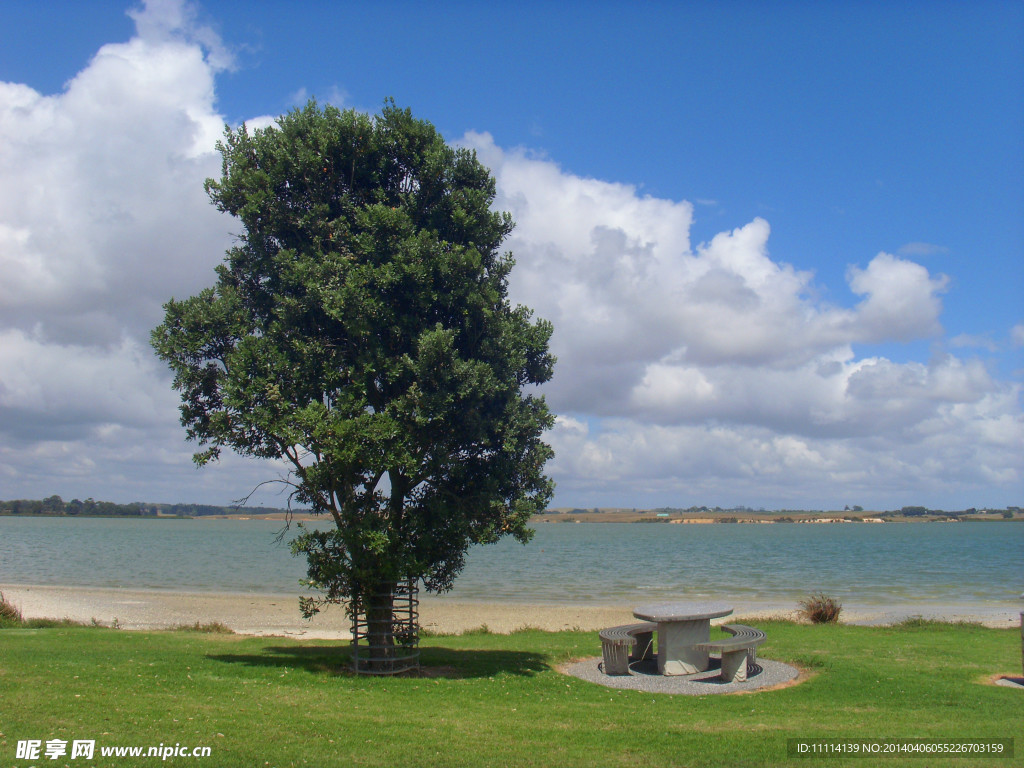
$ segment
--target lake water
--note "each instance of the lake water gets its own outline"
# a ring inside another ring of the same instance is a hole
[[[728,595],[740,604],[790,605],[812,592],[823,591],[847,603],[881,607],[962,605],[1021,610],[1024,587],[1024,523],[976,523],[699,525],[587,523],[539,525],[534,540],[526,546],[510,541],[471,549],[467,566],[450,596],[462,600],[618,604],[674,598],[705,599]],[[272,521],[0,517],[0,583],[114,587],[187,591],[300,593],[305,560],[292,556],[286,544],[274,543],[282,523]]]

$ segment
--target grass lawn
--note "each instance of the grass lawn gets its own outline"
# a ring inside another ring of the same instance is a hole
[[[988,684],[993,674],[1021,675],[1020,632],[921,622],[886,628],[758,622],[769,638],[758,655],[800,666],[810,678],[793,687],[751,694],[698,697],[659,695],[609,689],[562,675],[554,668],[568,660],[600,654],[597,633],[523,631],[510,636],[479,633],[424,638],[423,663],[444,676],[385,679],[352,676],[346,669],[345,643],[248,637],[188,631],[140,632],[76,626],[0,629],[0,766],[155,765],[159,758],[101,758],[100,746],[209,746],[210,758],[170,757],[165,763],[236,766],[699,766],[831,765],[988,766],[1024,765],[1024,692]],[[788,758],[787,739],[824,737],[870,739],[1016,739],[1014,758]],[[16,760],[18,740],[95,739],[95,758]]]

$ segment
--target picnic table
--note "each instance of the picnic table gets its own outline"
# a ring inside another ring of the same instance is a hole
[[[636,607],[633,612],[636,618],[657,624],[658,670],[661,675],[685,675],[705,671],[709,666],[709,650],[700,646],[710,640],[710,620],[733,614],[733,608],[727,604],[716,602],[664,602]]]

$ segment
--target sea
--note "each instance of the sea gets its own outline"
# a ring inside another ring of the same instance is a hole
[[[791,606],[812,593],[824,593],[850,605],[891,609],[957,606],[968,612],[1021,611],[1024,607],[1024,522],[930,523],[868,524],[691,524],[565,523],[539,524],[529,545],[510,540],[470,548],[466,566],[449,597],[464,601],[620,605],[675,599],[728,599],[750,606]],[[287,543],[298,532],[294,524],[284,532],[282,521],[217,519],[101,518],[37,518],[0,516],[0,584],[69,586],[167,590],[185,592],[303,594],[304,558],[292,556]]]

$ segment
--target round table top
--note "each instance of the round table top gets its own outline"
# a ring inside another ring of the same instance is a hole
[[[633,613],[636,618],[652,622],[708,620],[725,616],[733,613],[733,608],[725,603],[713,602],[665,602],[653,604],[643,605],[634,609]]]

